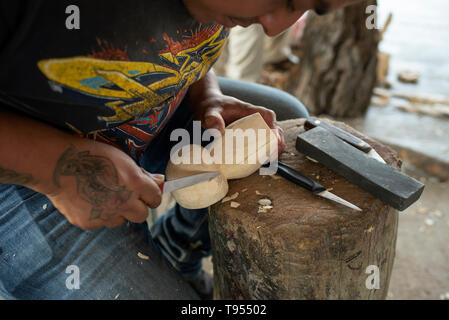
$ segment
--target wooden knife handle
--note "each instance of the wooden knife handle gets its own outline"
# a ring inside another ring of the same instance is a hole
[[[299,185],[315,194],[326,191],[326,188],[318,183],[312,179],[304,175],[298,171],[284,163],[278,162],[278,173],[279,175],[296,184]]]

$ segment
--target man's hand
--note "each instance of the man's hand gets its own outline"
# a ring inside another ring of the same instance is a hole
[[[226,126],[231,123],[239,119],[258,112],[264,119],[270,128],[273,129],[278,139],[278,150],[280,155],[285,149],[284,131],[277,124],[276,119],[276,115],[273,111],[263,107],[257,106],[244,102],[233,97],[224,95],[217,92],[210,95],[205,99],[199,103],[198,108],[196,108],[197,116],[205,129],[217,129],[223,134]]]
[[[136,165],[130,157],[114,147],[100,143],[88,140],[77,145],[70,145],[59,158],[55,167],[53,177],[54,192],[46,194],[57,209],[66,216],[69,222],[85,230],[94,230],[103,227],[113,228],[121,225],[126,221],[138,223],[144,222],[148,215],[148,206],[152,208],[158,207],[161,201],[161,192],[158,185],[163,182],[164,177],[159,175],[152,175]]]
[[[201,121],[203,128],[208,129],[217,129],[223,134],[226,126],[239,119],[255,113],[259,112],[271,129],[273,129],[278,139],[278,148],[279,156],[285,149],[284,131],[277,124],[276,119],[276,115],[273,111],[263,107],[253,105],[242,101],[230,96],[223,95],[219,87],[214,71],[211,70],[200,80],[191,86],[186,97],[187,102],[196,115],[197,119]]]
[[[84,229],[91,230],[103,227],[116,227],[127,221],[139,223],[145,221],[148,215],[148,207],[157,208],[162,200],[159,185],[165,177],[151,174],[142,169],[125,153],[112,146],[68,134],[39,121],[7,111],[0,106],[0,183],[23,185],[47,196],[61,213],[73,224]]]

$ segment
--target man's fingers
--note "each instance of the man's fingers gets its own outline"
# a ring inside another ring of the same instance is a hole
[[[279,155],[284,152],[284,151],[286,147],[286,143],[283,129],[282,128],[278,126],[276,130],[278,137],[278,151]]]
[[[116,216],[111,218],[106,221],[105,220],[104,226],[111,229],[114,228],[120,227],[122,225],[127,221],[124,217],[120,216]]]
[[[149,213],[149,209],[148,207],[143,201],[139,200],[136,200],[131,203],[128,206],[125,211],[121,213],[123,218],[131,222],[136,223],[141,223],[145,221],[148,217]]]
[[[141,178],[140,184],[137,190],[139,195],[139,199],[145,203],[145,204],[151,208],[156,208],[160,205],[162,198],[162,192],[159,186],[164,180],[166,178],[161,175],[156,175],[150,174],[150,176],[146,175]]]
[[[204,114],[204,118],[203,121],[204,121],[203,125],[205,129],[216,129],[223,133],[226,125],[222,115],[222,109],[220,108],[211,108]]]
[[[235,104],[230,104],[225,107],[221,113],[222,117],[227,125],[237,120],[261,111],[260,109],[256,107],[246,103],[236,100]]]

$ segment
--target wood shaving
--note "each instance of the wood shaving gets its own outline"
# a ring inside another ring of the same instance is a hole
[[[238,208],[240,205],[240,203],[232,201],[230,205],[232,208]]]
[[[249,189],[246,188],[242,190],[241,191],[241,192],[245,192]]]
[[[264,206],[270,206],[272,203],[273,202],[269,199],[261,199],[257,202],[261,205]]]
[[[270,210],[273,209],[273,206],[265,205],[267,206],[259,206],[258,211],[258,213],[266,213]]]
[[[139,258],[145,260],[149,260],[149,257],[139,252],[138,254],[137,254]]]
[[[320,163],[318,161],[314,159],[307,156],[306,157],[307,159],[315,163]]]
[[[398,80],[401,82],[407,83],[411,83],[415,84],[418,83],[420,76],[421,75],[417,72],[412,71],[408,70],[404,70],[404,71],[399,72],[398,76]]]
[[[239,195],[239,194],[237,191],[236,193],[230,196],[223,198],[222,203],[223,203],[236,199]]]

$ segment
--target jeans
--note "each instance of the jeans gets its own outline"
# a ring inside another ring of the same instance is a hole
[[[52,204],[46,196],[21,186],[0,184],[0,296],[7,299],[198,299],[197,295],[183,278],[200,273],[202,259],[210,254],[210,241],[207,222],[208,209],[188,210],[177,205],[157,220],[150,231],[146,223],[136,224],[127,222],[120,228],[85,231],[71,224]],[[263,86],[225,79],[218,79],[223,92],[251,103],[273,109],[278,115],[278,120],[308,116],[307,111],[298,100],[281,91]],[[150,144],[139,164],[151,173],[165,173],[171,147],[178,142],[170,142],[170,133],[178,127],[192,132],[193,113],[182,103],[171,117],[167,124]]]

